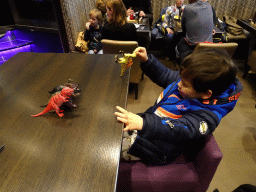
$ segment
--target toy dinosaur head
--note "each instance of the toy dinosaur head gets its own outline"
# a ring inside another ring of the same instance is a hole
[[[67,87],[66,87],[62,89],[60,94],[63,96],[70,96],[74,93],[74,89]]]
[[[78,93],[82,92],[81,91],[78,87],[78,84],[69,83],[65,83],[67,84],[63,84],[66,86],[73,89],[75,94]]]

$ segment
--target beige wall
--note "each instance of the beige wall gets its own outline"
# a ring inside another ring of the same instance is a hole
[[[239,18],[251,18],[254,14],[256,10],[256,1],[254,0],[208,0],[209,3],[215,8],[216,14],[218,18],[222,19],[223,15],[227,15]],[[162,8],[173,4],[177,1],[175,0],[152,0],[152,4],[154,17],[154,20],[156,20]],[[184,0],[184,4],[188,4],[188,0]]]
[[[77,39],[78,33],[85,29],[85,24],[88,20],[88,15],[91,9],[93,9],[95,5],[95,0],[60,0],[61,2],[62,8],[65,24],[67,35],[69,40],[69,44],[70,50],[74,50],[74,45]],[[233,16],[239,18],[250,18],[254,15],[256,8],[256,0],[208,0],[209,3],[215,8],[216,14],[218,18],[222,19],[223,15]],[[151,0],[152,2],[154,21],[159,17],[160,12],[162,8],[175,4],[176,0]],[[184,0],[184,4],[188,4],[188,0]]]

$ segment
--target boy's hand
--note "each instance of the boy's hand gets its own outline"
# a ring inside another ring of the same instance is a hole
[[[117,112],[113,113],[117,116],[117,120],[118,120],[126,124],[126,128],[125,126],[124,131],[133,130],[142,130],[143,124],[143,119],[139,116],[133,113],[129,112],[126,110],[118,106],[115,107],[121,112]]]
[[[135,49],[134,52],[135,54],[136,52],[136,55],[137,59],[138,59],[142,62],[146,62],[148,59],[147,53],[145,48],[143,47],[139,47]]]
[[[87,22],[86,25],[86,29],[89,30],[89,27],[91,23],[89,22]]]

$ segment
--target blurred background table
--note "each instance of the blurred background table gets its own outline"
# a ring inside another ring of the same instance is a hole
[[[120,155],[123,124],[118,122],[114,114],[116,105],[126,108],[126,104],[129,78],[129,69],[125,72],[124,76],[120,78],[120,64],[115,63],[115,55],[108,54],[104,55],[94,55],[63,53],[19,53],[0,66],[0,101],[1,109],[0,143],[5,145],[5,149],[0,154],[0,191],[11,191],[16,192],[27,191],[87,191],[115,191]],[[56,113],[48,113],[40,117],[31,117],[32,114],[37,114],[43,110],[40,106],[48,103],[50,90],[67,82],[69,78],[73,79],[82,91],[75,101],[78,107],[72,110],[64,112],[64,117],[60,118]]]
[[[237,24],[241,26],[241,27],[245,29],[251,33],[255,36],[256,36],[256,24],[252,23],[253,22],[248,19],[246,20],[241,19],[237,19]]]
[[[133,23],[134,23],[137,29],[136,32],[137,32],[138,42],[139,46],[145,47],[148,50],[151,38],[151,29],[149,23],[149,18],[147,17],[143,17],[145,18],[140,19],[140,23],[138,20],[131,20],[128,22]]]

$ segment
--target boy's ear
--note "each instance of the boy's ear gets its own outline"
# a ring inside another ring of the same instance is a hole
[[[211,90],[207,90],[207,92],[202,93],[201,98],[205,100],[205,99],[209,99],[212,95],[212,91]]]

